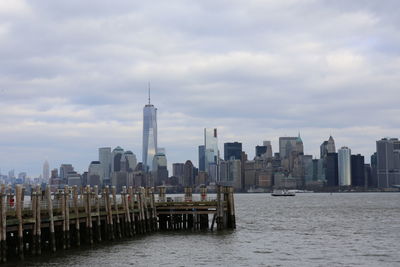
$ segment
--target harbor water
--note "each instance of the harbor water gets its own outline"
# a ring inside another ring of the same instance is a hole
[[[305,193],[290,197],[273,197],[269,194],[235,194],[237,228],[235,231],[211,232],[192,232],[188,231],[160,232],[141,236],[128,240],[95,244],[92,248],[86,247],[65,251],[59,251],[55,254],[38,257],[29,257],[23,262],[9,262],[8,265],[48,266],[52,265],[67,266],[238,266],[400,266],[400,193]]]

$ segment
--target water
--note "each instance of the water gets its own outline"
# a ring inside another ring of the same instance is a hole
[[[358,193],[326,194],[308,193],[299,194],[295,197],[272,197],[266,194],[239,194],[235,196],[237,219],[237,230],[211,233],[195,233],[182,232],[156,233],[131,240],[97,245],[92,249],[76,249],[65,252],[59,252],[52,256],[28,259],[24,264],[39,266],[59,265],[64,266],[160,266],[277,266],[400,266],[400,193]]]

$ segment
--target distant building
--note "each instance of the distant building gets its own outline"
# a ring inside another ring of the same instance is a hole
[[[96,185],[100,187],[102,186],[102,180],[103,170],[100,161],[92,161],[89,166],[88,170],[87,179],[87,185],[94,186]]]
[[[338,150],[338,167],[339,185],[342,186],[350,186],[351,184],[351,150],[347,147],[342,147],[342,148]]]
[[[266,154],[267,155],[265,155],[267,159],[271,158],[273,157],[273,153],[272,148],[271,141],[263,141],[263,146],[266,147],[267,147]]]
[[[201,171],[206,171],[205,164],[205,147],[204,145],[200,145],[198,148],[198,153],[199,169]]]
[[[117,146],[117,147],[113,149],[112,154],[112,160],[111,162],[112,172],[117,172],[121,170],[121,159],[124,153],[124,150],[119,146]]]
[[[377,148],[377,179],[378,187],[383,188],[388,188],[394,185],[400,185],[400,142],[398,138],[384,138],[376,142]]]
[[[258,157],[262,157],[262,156],[267,154],[268,148],[267,146],[256,146],[255,149],[255,156]]]
[[[216,128],[212,129],[206,129],[205,127],[204,131],[204,135],[205,155],[205,169],[208,173],[211,180],[212,178],[215,182],[219,180],[218,175],[219,156],[218,141],[217,129]]]
[[[325,176],[325,177],[327,181],[327,185],[331,187],[334,187],[339,185],[338,162],[338,154],[333,152],[333,153],[328,152],[326,155],[324,155],[326,163]]]
[[[50,177],[50,169],[48,161],[46,160],[43,165],[43,178],[47,183]]]
[[[326,157],[328,153],[336,153],[335,142],[332,136],[330,136],[328,140],[323,142],[320,147],[320,158],[324,158]]]
[[[182,185],[183,184],[184,170],[184,163],[173,163],[172,168],[173,172],[173,176],[177,178],[178,179],[178,183]]]
[[[60,167],[60,178],[64,180],[66,180],[68,175],[68,173],[74,172],[74,169],[72,165],[70,164],[62,164]]]
[[[153,159],[157,151],[158,146],[157,145],[157,109],[150,102],[150,88],[149,90],[149,102],[145,106],[143,110],[143,151],[142,156],[143,156],[142,160],[145,171],[152,171],[152,165]]]
[[[155,181],[155,185],[158,186],[164,184],[165,184],[168,179],[167,160],[164,149],[159,149],[159,151],[154,155],[152,167],[152,173],[154,177]]]
[[[366,185],[365,176],[365,169],[364,156],[363,156],[359,154],[357,155],[351,155],[351,168],[352,186],[360,187],[364,187]]]
[[[224,143],[224,160],[227,161],[233,159],[239,160],[241,159],[242,147],[242,143],[237,142],[231,143],[233,142]]]
[[[184,181],[183,186],[185,186],[190,187],[194,185],[194,172],[193,167],[194,169],[192,162],[189,160],[187,160],[184,165],[184,178],[183,176]]]
[[[102,183],[104,179],[105,179],[109,180],[111,175],[112,167],[112,160],[111,147],[103,147],[98,149],[99,155],[99,161],[101,165],[102,172],[101,177]]]

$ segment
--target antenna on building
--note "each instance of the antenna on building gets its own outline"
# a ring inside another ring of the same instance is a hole
[[[150,91],[151,93],[150,88],[150,80],[148,83],[148,102],[150,106],[151,95],[150,97]]]

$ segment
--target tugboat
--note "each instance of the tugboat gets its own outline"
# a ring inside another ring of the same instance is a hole
[[[287,189],[276,189],[270,194],[273,196],[295,196],[296,194],[296,193],[292,191],[288,191]]]

